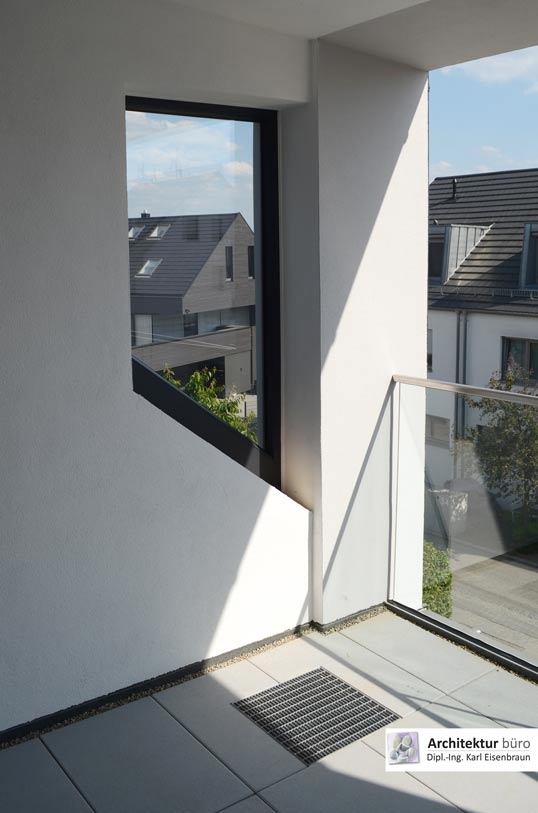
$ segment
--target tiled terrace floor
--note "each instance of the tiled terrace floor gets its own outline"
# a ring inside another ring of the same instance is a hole
[[[226,809],[232,813],[355,813],[439,813],[458,810],[479,813],[538,811],[538,774],[510,773],[385,773],[382,730],[331,754],[307,768],[229,704],[321,665],[406,718],[405,727],[503,727],[538,726],[538,687],[500,670],[485,661],[387,612],[329,635],[309,634],[175,687],[81,721],[0,752],[0,810],[9,813],[75,813],[92,810],[102,813],[212,813]]]

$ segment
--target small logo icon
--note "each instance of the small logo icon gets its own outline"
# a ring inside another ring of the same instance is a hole
[[[418,732],[408,732],[402,731],[400,732],[391,732],[387,733],[387,750],[390,764],[401,764],[420,763]]]

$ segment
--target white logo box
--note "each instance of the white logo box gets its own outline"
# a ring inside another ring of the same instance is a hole
[[[538,729],[528,728],[511,728],[465,729],[453,728],[409,729],[401,727],[385,729],[385,750],[386,770],[399,772],[456,771],[480,772],[489,771],[538,771]]]

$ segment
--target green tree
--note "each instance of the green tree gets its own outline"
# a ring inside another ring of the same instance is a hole
[[[468,405],[477,410],[484,421],[484,426],[469,429],[467,435],[473,442],[483,478],[489,489],[495,494],[516,499],[522,504],[521,518],[524,528],[528,526],[531,506],[538,502],[538,398],[536,407],[529,404],[520,404],[485,397],[478,400],[466,398]],[[534,396],[538,395],[537,388],[530,380],[530,375],[520,368],[511,366],[502,378],[497,372],[491,376],[488,386],[491,390],[508,392],[513,391]]]
[[[254,442],[257,442],[257,436],[254,424],[255,418],[252,412],[243,418],[241,406],[246,400],[243,394],[233,393],[227,396],[224,395],[225,386],[219,386],[216,377],[216,368],[198,370],[192,373],[184,386],[176,379],[173,370],[165,364],[162,375],[171,384],[181,389],[187,395],[217,416],[221,420]]]

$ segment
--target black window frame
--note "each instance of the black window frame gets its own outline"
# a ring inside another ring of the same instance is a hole
[[[273,486],[281,487],[281,349],[280,326],[280,270],[278,154],[278,111],[274,110],[157,99],[135,96],[126,96],[126,110],[142,112],[251,122],[258,125],[261,223],[257,226],[256,238],[260,243],[259,255],[262,272],[257,282],[261,295],[261,301],[256,303],[259,315],[256,320],[262,333],[263,363],[257,371],[258,380],[263,376],[263,384],[257,391],[263,396],[264,442],[263,449],[229,426],[168,382],[144,363],[132,357],[133,391],[146,399],[163,412]]]
[[[521,367],[524,373],[528,374],[529,378],[529,382],[534,382],[538,381],[538,370],[532,369],[533,374],[531,375],[530,357],[531,357],[530,348],[531,344],[538,344],[538,338],[527,338],[519,336],[502,336],[502,378],[505,379],[507,370],[510,353],[510,342],[522,342],[524,346],[524,361]],[[516,379],[517,382],[522,379]]]

